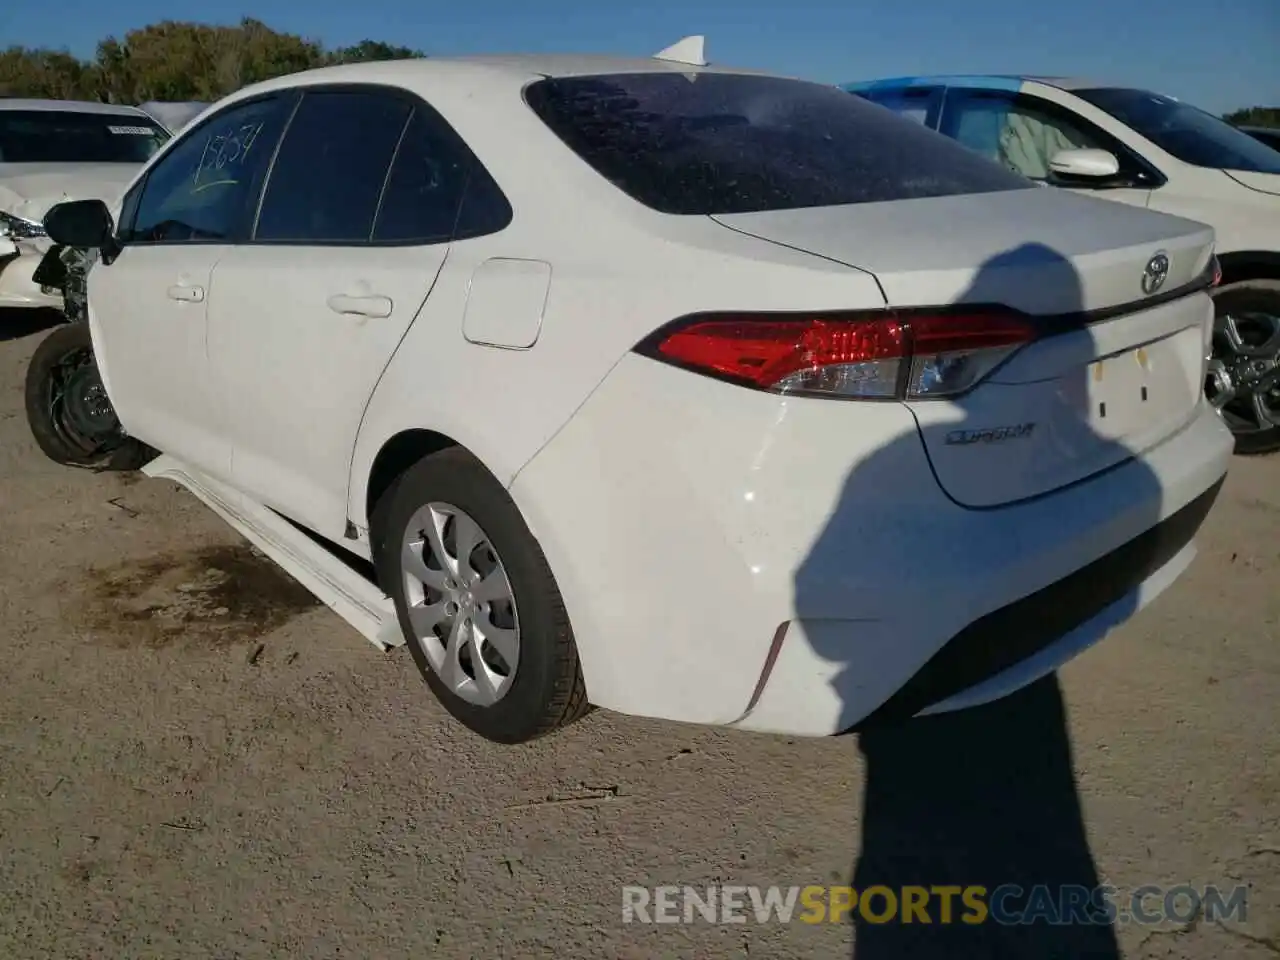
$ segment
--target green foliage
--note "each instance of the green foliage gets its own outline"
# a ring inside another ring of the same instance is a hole
[[[422,57],[423,52],[366,39],[352,46],[330,51],[314,40],[272,30],[261,22],[247,17],[235,27],[165,20],[127,33],[122,40],[110,36],[99,43],[92,61],[82,61],[67,52],[14,46],[0,52],[0,96],[95,100],[134,104],[149,101],[213,101],[251,83],[307,69],[341,63]]]
[[[1238,110],[1225,115],[1224,119],[1228,122],[1236,125],[1280,128],[1280,107],[1267,107],[1255,106],[1249,108]]]

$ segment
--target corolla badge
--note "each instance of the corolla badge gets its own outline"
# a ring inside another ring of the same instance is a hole
[[[1036,426],[1034,422],[986,428],[953,430],[946,434],[945,441],[946,445],[962,445],[998,443],[1013,440],[1027,439],[1031,436]]]
[[[1141,281],[1141,288],[1146,295],[1152,295],[1164,285],[1170,269],[1169,256],[1163,251],[1156,253],[1149,261],[1144,270]]]

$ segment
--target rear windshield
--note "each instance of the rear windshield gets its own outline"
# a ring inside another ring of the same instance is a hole
[[[861,98],[835,88],[797,80],[718,73],[639,73],[539,80],[526,89],[526,100],[539,117],[571,148],[605,178],[637,200],[661,212],[673,214],[726,214],[1029,189],[1034,184],[942,136]]]
[[[1142,90],[1118,88],[1099,88],[1073,91],[1076,95],[1114,117],[1177,159],[1194,166],[1262,173],[1280,174],[1280,153],[1244,132],[1204,111],[1171,98]]]
[[[0,110],[0,163],[144,163],[170,137],[166,130],[147,116],[138,115],[46,110],[42,111]]]

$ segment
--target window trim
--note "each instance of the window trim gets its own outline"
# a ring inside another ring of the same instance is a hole
[[[271,91],[237,100],[228,104],[196,125],[171,138],[162,154],[156,157],[139,180],[124,198],[121,207],[122,221],[116,225],[117,243],[120,247],[223,246],[241,244],[247,235],[246,227],[253,224],[246,215],[250,208],[257,210],[266,174],[270,169],[297,104],[296,90],[291,89]],[[234,110],[273,100],[280,100],[286,114],[284,125],[262,178],[252,183],[246,205],[239,221],[227,237],[190,240],[140,240],[127,235],[132,233],[143,200],[155,170],[176,150],[183,146],[211,124],[216,123]],[[124,216],[134,190],[139,192],[126,224]],[[296,101],[290,106],[289,99]]]
[[[440,112],[418,94],[403,87],[381,83],[343,82],[305,85],[291,89],[296,99],[258,190],[252,218],[246,235],[236,242],[241,246],[362,249],[370,248],[431,247],[498,233],[510,226],[515,213],[506,193],[464,138]],[[334,240],[259,239],[256,235],[263,201],[273,175],[278,154],[287,137],[295,115],[307,94],[352,93],[390,96],[408,103],[410,110],[385,172],[369,237],[362,241]],[[410,127],[419,112],[458,151],[467,171],[450,235],[432,240],[376,240],[374,236],[392,172]],[[506,212],[499,227],[476,231],[460,231],[458,221],[465,209],[473,184],[485,179],[502,202]]]
[[[961,106],[966,99],[1004,101],[1015,107],[1019,106],[1040,112],[1048,118],[1060,120],[1076,128],[1082,133],[1096,140],[1117,157],[1122,169],[1117,178],[1101,183],[1056,182],[1051,176],[1040,182],[1061,188],[1094,190],[1100,192],[1116,189],[1158,189],[1168,182],[1167,176],[1149,161],[1102,127],[1068,107],[1034,94],[998,90],[987,88],[947,87],[943,108],[936,130],[951,138],[955,139],[944,125],[950,117],[953,101]],[[1137,175],[1125,176],[1126,165],[1135,170]]]

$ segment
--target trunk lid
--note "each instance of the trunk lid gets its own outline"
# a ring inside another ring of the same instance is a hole
[[[1148,449],[1180,430],[1199,412],[1213,310],[1207,292],[1167,297],[1201,277],[1209,266],[1215,235],[1207,225],[1120,204],[1048,189],[1025,191],[715,217],[724,226],[869,271],[878,279],[890,307],[921,307],[1000,304],[1036,316],[1048,335],[1023,347],[977,387],[958,399],[908,401],[939,483],[951,498],[965,507],[986,508],[1037,496],[1079,481]],[[1161,283],[1144,285],[1144,275],[1158,254],[1166,266]]]

